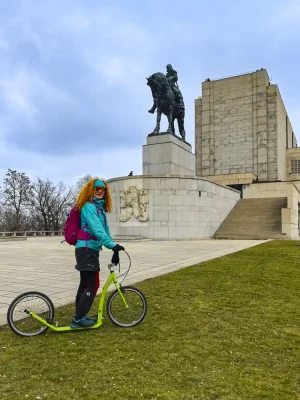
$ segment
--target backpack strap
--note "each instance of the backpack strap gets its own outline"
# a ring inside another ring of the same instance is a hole
[[[95,205],[97,212],[97,213],[99,217],[99,212],[103,215],[105,224],[105,228],[107,228],[107,220],[106,215],[103,208],[102,207],[98,207],[96,203],[93,201],[91,202]]]
[[[107,220],[106,215],[102,207],[97,207],[97,212],[99,216],[98,210],[99,211],[100,209],[100,212],[104,218],[105,228],[107,228]]]
[[[94,236],[88,233],[85,229],[88,225],[87,224],[83,226],[79,231],[77,236],[78,240],[86,240],[86,241],[90,239],[96,240],[98,239]]]

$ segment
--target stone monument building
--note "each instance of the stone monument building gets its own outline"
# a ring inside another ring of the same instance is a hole
[[[273,209],[273,213],[267,215],[269,219],[277,220],[277,227],[270,228],[265,235],[273,237],[298,237],[299,229],[300,151],[293,129],[277,85],[271,83],[266,69],[262,69],[255,72],[223,79],[209,80],[202,83],[202,96],[195,100],[195,139],[196,175],[204,177],[219,183],[240,190],[242,199],[248,199],[248,209],[242,207],[242,201],[231,214],[232,219],[240,207],[240,221],[244,220],[243,224],[231,224],[227,220],[227,228],[231,225],[231,229],[222,230],[219,236],[240,237],[246,234],[247,226],[247,211],[249,216],[249,220],[255,218],[257,207],[262,207],[261,220]],[[240,229],[240,235],[233,232],[238,228]],[[254,199],[263,199],[258,201],[256,205]],[[265,220],[266,225],[272,222]],[[257,238],[260,233],[257,228]]]
[[[202,83],[202,97],[196,100],[195,117],[196,175],[210,178],[219,181],[224,184],[231,184],[235,185],[255,182],[268,182],[292,180],[290,165],[292,154],[299,154],[289,150],[298,147],[295,135],[277,85],[271,84],[266,70],[261,70],[256,72],[224,79],[210,81]]]
[[[109,218],[112,235],[160,240],[185,240],[211,238],[254,239],[299,238],[300,180],[300,153],[294,132],[277,85],[271,84],[267,71],[262,69],[255,72],[223,79],[209,80],[202,83],[202,96],[195,100],[195,155],[190,144],[186,142],[182,118],[179,122],[180,138],[174,130],[174,126],[170,119],[168,132],[159,132],[159,124],[162,113],[158,96],[165,91],[154,92],[157,85],[167,85],[164,74],[158,72],[147,79],[152,91],[154,102],[151,113],[158,107],[157,124],[153,132],[148,135],[143,150],[143,175],[114,178],[109,181],[111,186],[114,208]],[[177,72],[168,65],[172,78],[177,82]]]

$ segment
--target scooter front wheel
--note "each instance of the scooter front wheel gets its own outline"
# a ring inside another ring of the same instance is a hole
[[[7,314],[7,322],[13,332],[21,336],[29,337],[38,335],[46,331],[49,328],[28,314],[33,312],[50,323],[54,320],[54,306],[49,297],[40,292],[34,291],[31,292],[26,292],[16,297],[10,305]]]
[[[134,287],[128,286],[124,286],[126,287],[121,287],[121,291],[126,302],[129,308],[127,308],[117,289],[112,293],[108,299],[107,304],[107,313],[112,322],[117,325],[121,327],[132,327],[137,325],[142,322],[146,314],[147,310],[147,302],[145,297],[141,291]]]

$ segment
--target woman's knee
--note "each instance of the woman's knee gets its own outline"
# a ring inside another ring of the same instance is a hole
[[[91,272],[91,276],[89,278],[87,284],[87,288],[85,289],[92,291],[96,293],[98,290],[100,285],[99,272]]]

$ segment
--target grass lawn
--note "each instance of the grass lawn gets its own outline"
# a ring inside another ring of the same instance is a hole
[[[0,327],[0,399],[19,400],[53,399],[57,400],[86,399],[127,400],[131,399],[164,400],[202,399],[209,400],[237,400],[264,399],[293,400],[300,399],[300,249],[295,241],[274,241],[137,284],[147,297],[149,309],[144,322],[136,328],[127,329],[115,327],[105,315],[104,325],[97,330],[56,334],[49,331],[41,336],[30,338],[21,338],[12,333],[8,327]],[[57,309],[56,319],[69,321],[73,313],[73,305]]]

